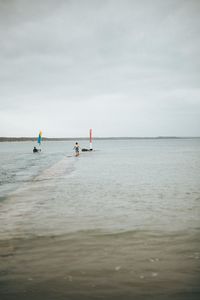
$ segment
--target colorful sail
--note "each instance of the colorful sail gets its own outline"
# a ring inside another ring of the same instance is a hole
[[[37,139],[38,144],[41,144],[42,136],[42,131],[39,132],[38,141]]]
[[[89,130],[90,138],[90,150],[92,150],[92,129]]]

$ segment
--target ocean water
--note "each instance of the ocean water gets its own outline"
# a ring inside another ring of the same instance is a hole
[[[126,140],[94,140],[94,151],[81,153],[79,157],[73,157],[73,141],[57,142],[43,142],[41,153],[32,154],[33,142],[0,143],[0,299],[62,299],[188,299],[200,299],[200,143],[200,139],[128,139]],[[88,141],[81,141],[81,147],[87,147]]]

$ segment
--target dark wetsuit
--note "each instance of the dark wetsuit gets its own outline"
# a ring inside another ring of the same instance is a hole
[[[75,146],[75,152],[78,153],[79,153],[79,146]]]

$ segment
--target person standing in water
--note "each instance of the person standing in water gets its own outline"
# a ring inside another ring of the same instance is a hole
[[[33,149],[33,153],[40,152],[41,152],[41,149],[37,149],[35,146]]]
[[[74,148],[73,148],[75,151],[75,156],[79,156],[80,152],[80,147],[78,143],[79,142],[76,142]]]

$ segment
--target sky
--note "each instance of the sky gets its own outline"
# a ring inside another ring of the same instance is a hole
[[[93,128],[93,132],[95,137],[128,136],[132,137],[177,136],[200,136],[200,0],[53,0],[0,0],[0,136],[37,136],[41,129],[45,137],[88,137],[89,128]]]

